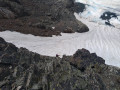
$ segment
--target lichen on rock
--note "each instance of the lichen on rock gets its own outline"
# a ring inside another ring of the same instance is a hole
[[[97,54],[91,53],[85,49],[80,49],[72,56],[68,56],[64,55],[63,58],[55,57],[43,56],[36,53],[31,52],[28,50],[24,48],[18,48],[14,45],[10,43],[7,43],[4,39],[0,38],[0,88],[3,90],[17,90],[15,89],[24,90],[73,90],[112,90],[110,89],[115,90],[113,89],[119,90],[120,88],[119,84],[120,84],[119,80],[120,76],[120,69],[112,66],[106,65],[104,60],[96,55]]]

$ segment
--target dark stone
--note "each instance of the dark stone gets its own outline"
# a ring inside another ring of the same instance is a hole
[[[7,9],[0,7],[0,19],[4,18],[9,19],[14,19],[15,18],[15,14],[11,11]]]
[[[117,14],[112,12],[111,12],[107,11],[109,12],[104,12],[103,15],[102,14],[100,18],[103,20],[108,20],[104,23],[107,25],[114,27],[115,26],[111,24],[110,21],[111,18],[117,18],[118,20]]]
[[[5,40],[4,39],[0,37],[0,43],[5,43]]]
[[[0,8],[1,6],[0,11],[0,18],[13,19],[17,17],[25,16],[29,14],[26,12],[26,11],[20,3],[20,1],[18,0],[0,0]]]
[[[117,14],[112,12],[111,12],[107,11],[109,12],[104,12],[103,15],[102,14],[100,18],[104,20],[108,20],[108,22],[111,18],[115,17],[113,18],[117,18]]]
[[[81,33],[89,31],[89,28],[81,22],[76,20],[75,16],[74,15],[74,9],[75,5],[74,0],[4,0],[6,1],[0,0],[0,7],[2,7],[6,13],[4,16],[2,11],[1,13],[0,11],[0,18],[3,19],[11,19],[9,20],[0,20],[0,22],[1,26],[5,26],[2,28],[6,28],[4,29],[14,31],[20,32],[26,34],[31,34],[39,36],[45,36],[60,35],[61,32],[70,33],[78,32]],[[71,28],[71,30],[66,29],[67,27]],[[55,27],[55,29],[52,29],[52,27]],[[6,23],[3,23],[4,22]]]
[[[78,2],[74,4],[74,11],[77,13],[81,13],[86,9],[85,4],[81,3],[78,3]]]
[[[71,29],[73,28],[66,27],[68,28],[64,29],[64,31],[62,32],[67,33],[73,33],[75,31]]]
[[[9,0],[15,2],[20,4],[20,0]]]
[[[92,65],[97,64],[102,65],[100,64],[105,64],[105,60],[104,60],[96,55],[95,53],[90,54],[90,52],[89,51],[85,49],[81,49],[81,50],[76,51],[75,55],[74,53],[72,60],[71,58],[71,63],[74,64],[75,64],[75,66],[83,72],[86,68],[88,68]]]

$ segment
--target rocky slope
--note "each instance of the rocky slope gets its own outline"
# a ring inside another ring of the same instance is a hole
[[[25,10],[18,0],[0,0],[0,19],[4,18],[7,19],[12,19],[18,17],[27,15],[27,14]]]
[[[106,65],[104,60],[96,55],[95,53],[91,53],[88,51],[84,49],[79,50],[72,56],[65,56],[64,54],[63,58],[55,57],[43,56],[36,53],[31,52],[24,48],[18,48],[12,44],[11,43],[7,43],[4,39],[0,38],[0,89],[5,90],[120,90],[120,69],[115,67]]]
[[[81,22],[76,20],[74,14],[73,16],[74,10],[75,9],[76,9],[75,5],[74,0],[0,0],[0,31],[5,30],[12,30],[27,34],[31,34],[36,35],[45,36],[60,35],[61,32],[68,33],[78,32],[83,33],[81,32],[86,32],[89,30],[88,27]]]

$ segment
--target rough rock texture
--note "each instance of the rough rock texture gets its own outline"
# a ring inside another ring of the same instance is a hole
[[[21,4],[20,4],[19,0],[0,0],[0,18],[2,19],[3,18],[8,19],[12,19],[17,17],[24,16],[28,13],[25,12],[25,10]]]
[[[77,2],[74,4],[74,11],[77,13],[81,13],[86,9],[85,4]]]
[[[75,8],[74,0],[0,0],[0,7],[3,9],[0,9],[0,18],[7,18],[5,19],[0,19],[0,26],[4,28],[5,29],[13,30],[27,34],[39,35],[40,36],[45,36],[60,35],[61,32],[69,33],[80,32],[78,33],[86,32],[89,30],[88,27],[81,22],[77,23],[79,22],[75,19],[74,12],[74,6]],[[10,19],[11,20],[6,20],[6,19]],[[67,29],[70,28],[69,30]]]
[[[19,49],[12,44],[10,43],[5,42],[4,39],[0,38],[0,89],[5,90],[120,90],[120,69],[115,67],[106,65],[104,60],[96,55],[97,54],[92,54],[88,51],[84,49],[79,50],[72,56],[63,56],[63,58],[55,57],[43,56],[36,53],[31,52],[24,48]]]
[[[11,11],[7,9],[0,7],[0,18],[4,18],[11,19],[15,18],[15,14]]]
[[[94,53],[91,54],[88,50],[84,49],[80,49],[82,50],[79,50],[74,54],[72,60],[71,58],[71,63],[81,70],[85,71],[83,70],[85,70],[90,66],[94,68],[94,64],[100,64],[98,65],[103,64],[105,64],[105,60],[103,60],[103,59],[99,57]]]

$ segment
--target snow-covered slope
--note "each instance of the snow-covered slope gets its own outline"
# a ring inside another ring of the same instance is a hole
[[[76,2],[84,3],[86,7],[84,11],[85,12],[80,13],[80,16],[88,19],[91,21],[98,22],[104,24],[107,22],[108,25],[108,23],[111,24],[113,26],[117,27],[115,28],[120,28],[120,0],[76,0]]]
[[[97,7],[97,5],[101,7],[104,7],[118,9],[119,11],[120,5],[119,7],[120,3],[120,0],[75,0],[76,2],[80,2],[86,4],[92,5],[92,6],[96,5]]]
[[[89,52],[96,53],[101,57],[103,57],[106,61],[107,64],[116,66],[120,67],[120,34],[120,30],[119,30],[115,28],[103,25],[100,25],[92,22],[88,22],[87,20],[81,18],[75,13],[76,18],[81,20],[84,23],[90,28],[90,31],[85,33],[81,33],[67,34],[62,34],[62,36],[44,37],[35,36],[31,35],[27,35],[15,32],[6,31],[2,32],[0,32],[0,37],[3,37],[5,40],[14,44],[18,47],[24,47],[30,50],[38,53],[44,55],[54,56],[57,54],[61,55],[65,54],[68,55],[72,55],[78,49],[85,48],[89,50],[91,51]]]

